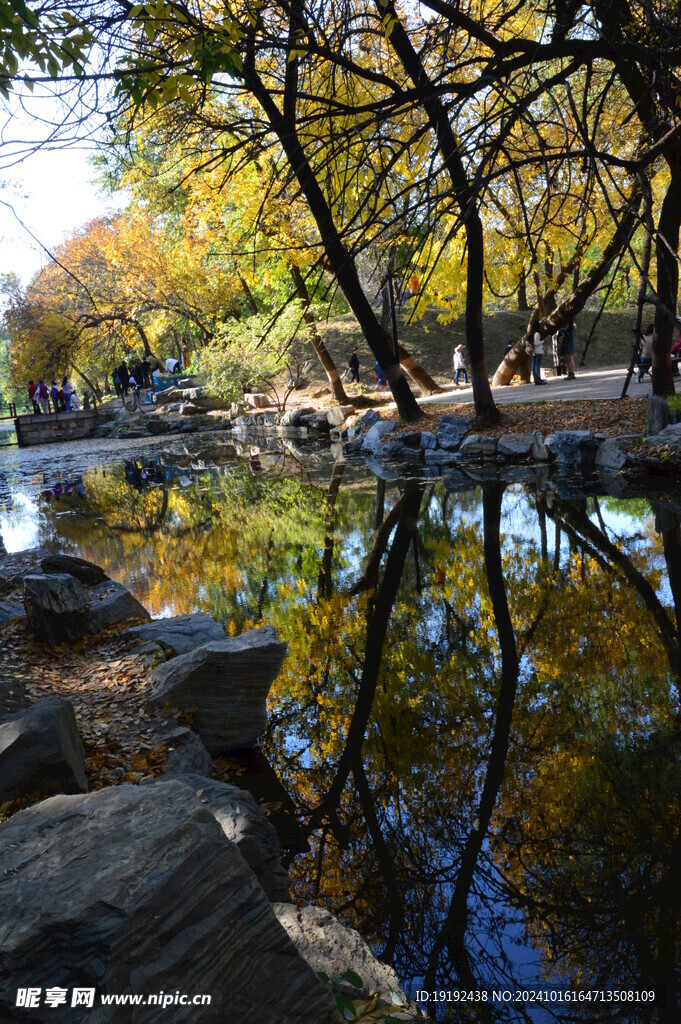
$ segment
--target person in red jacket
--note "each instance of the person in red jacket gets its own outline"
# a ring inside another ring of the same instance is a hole
[[[29,401],[32,405],[34,414],[41,414],[41,410],[38,401],[38,387],[33,380],[30,380],[28,386],[28,393]]]

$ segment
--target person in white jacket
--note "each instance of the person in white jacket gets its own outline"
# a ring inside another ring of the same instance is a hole
[[[533,348],[532,369],[535,386],[547,383],[541,378],[541,372],[544,350],[544,340],[540,331],[536,330],[533,337]]]
[[[458,385],[459,381],[459,375],[463,374],[464,383],[468,385],[468,380],[466,363],[464,346],[460,344],[455,349],[453,355],[453,364],[455,376],[454,381],[455,385]]]

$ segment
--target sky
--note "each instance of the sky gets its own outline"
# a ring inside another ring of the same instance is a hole
[[[111,197],[101,195],[93,182],[94,172],[88,162],[89,152],[84,149],[74,149],[38,152],[27,157],[22,163],[3,174],[4,180],[0,189],[0,200],[11,205],[24,223],[42,244],[48,248],[54,247],[76,228],[117,205]],[[0,206],[0,274],[14,272],[26,283],[49,258],[6,206]]]
[[[96,174],[89,162],[94,150],[91,140],[76,137],[79,132],[59,129],[60,122],[67,127],[68,115],[62,113],[65,107],[52,97],[36,97],[28,102],[11,100],[0,115],[0,274],[15,272],[26,285],[37,270],[50,259],[39,243],[49,249],[57,245],[76,229],[90,220],[122,205],[122,200],[99,192],[95,180]],[[43,146],[35,147],[32,143],[52,134],[55,148]],[[82,134],[88,135],[93,129],[91,121],[82,125]],[[10,205],[33,235],[23,228],[6,204]]]

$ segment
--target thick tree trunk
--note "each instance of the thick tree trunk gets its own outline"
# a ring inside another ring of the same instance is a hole
[[[519,280],[517,292],[517,310],[520,312],[529,312],[530,308],[527,295],[526,277],[524,268],[523,267]]]
[[[659,304],[656,310],[651,373],[654,394],[663,396],[675,393],[671,359],[671,349],[674,339],[675,317],[678,297],[679,274],[678,267],[678,251],[681,220],[681,196],[678,178],[672,178],[663,202],[658,223],[656,242],[657,268],[657,296]]]
[[[466,234],[467,252],[466,334],[468,357],[476,413],[481,420],[496,421],[499,416],[493,399],[485,364],[482,316],[484,269],[484,237],[477,199],[468,179],[457,141],[451,126],[448,114],[426,72],[421,58],[414,49],[392,3],[388,9],[395,21],[390,34],[389,42],[415,86],[422,94],[421,102],[435,136],[449,175]],[[386,13],[386,7],[377,0],[377,9],[382,18]]]
[[[289,267],[297,295],[303,303],[304,311],[304,319],[310,328],[312,346],[325,372],[335,400],[342,405],[352,404],[351,400],[346,393],[335,363],[318,331],[315,318],[310,308],[310,297],[305,281],[299,268],[294,264],[290,264]]]

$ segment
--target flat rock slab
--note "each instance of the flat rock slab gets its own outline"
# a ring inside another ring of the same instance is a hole
[[[224,628],[205,612],[194,613],[153,620],[143,625],[132,627],[125,632],[125,636],[135,636],[158,643],[170,656],[184,654],[211,642],[226,639]]]
[[[160,785],[110,787],[86,796],[58,796],[26,809],[0,825],[0,891],[4,897],[0,934],[0,1005],[13,1015],[18,988],[41,985],[96,988],[94,1008],[60,1006],[56,1013],[67,1024],[156,1024],[166,1016],[172,1022],[262,1024],[338,1024],[333,996],[299,954],[279,924],[255,876],[208,809],[180,782],[170,781]],[[175,1006],[164,1012],[154,1005],[136,1008],[101,1006],[101,994],[177,992],[212,995],[211,1007]],[[44,1022],[53,1011],[42,1008],[24,1013],[26,1019]]]
[[[510,459],[518,458],[519,459],[532,457],[533,448],[541,439],[540,435],[532,434],[508,434],[500,437],[498,442],[497,455]]]
[[[93,632],[88,600],[88,593],[77,579],[67,574],[37,574],[24,577],[24,591],[23,600],[29,629],[50,646],[71,642]]]
[[[266,700],[272,683],[281,669],[288,645],[279,641],[276,631],[269,626],[245,632],[237,637],[210,643],[172,659],[154,670],[151,700],[155,705],[193,713],[193,726],[211,754],[225,753],[232,749],[252,747],[265,729],[267,722]]]
[[[279,902],[290,902],[288,873],[281,863],[282,850],[276,830],[260,810],[254,798],[249,792],[229,784],[193,772],[175,778],[191,788],[199,801],[207,807],[219,823],[228,839],[235,844],[255,875],[269,900]],[[156,781],[164,781],[162,777]]]
[[[39,792],[43,794],[87,792],[88,786],[85,771],[84,752],[72,706],[68,701],[55,697],[46,697],[26,708],[0,720],[0,804]]]
[[[681,446],[681,423],[669,424],[652,437],[647,439],[649,444],[666,444],[675,447]]]
[[[274,904],[273,908],[277,917],[301,955],[316,973],[324,972],[331,978],[341,977],[346,971],[352,971],[362,980],[363,986],[361,992],[349,985],[342,986],[342,991],[351,998],[369,998],[377,993],[382,1003],[402,1009],[409,1002],[393,969],[377,960],[364,940],[356,931],[345,926],[335,917],[323,908],[311,906],[301,907],[290,904]],[[420,1015],[416,1013],[413,1018],[417,1020]]]
[[[75,578],[85,586],[89,586],[108,581],[109,577],[99,566],[84,559],[69,555],[51,555],[41,560],[41,568],[44,574],[67,574]]]
[[[497,438],[481,434],[468,434],[461,444],[460,449],[461,454],[467,458],[475,458],[492,457],[496,455],[497,451]]]
[[[146,610],[123,585],[110,580],[88,589],[87,596],[90,616],[95,632],[112,625],[134,619],[141,619],[150,620],[150,615]]]

